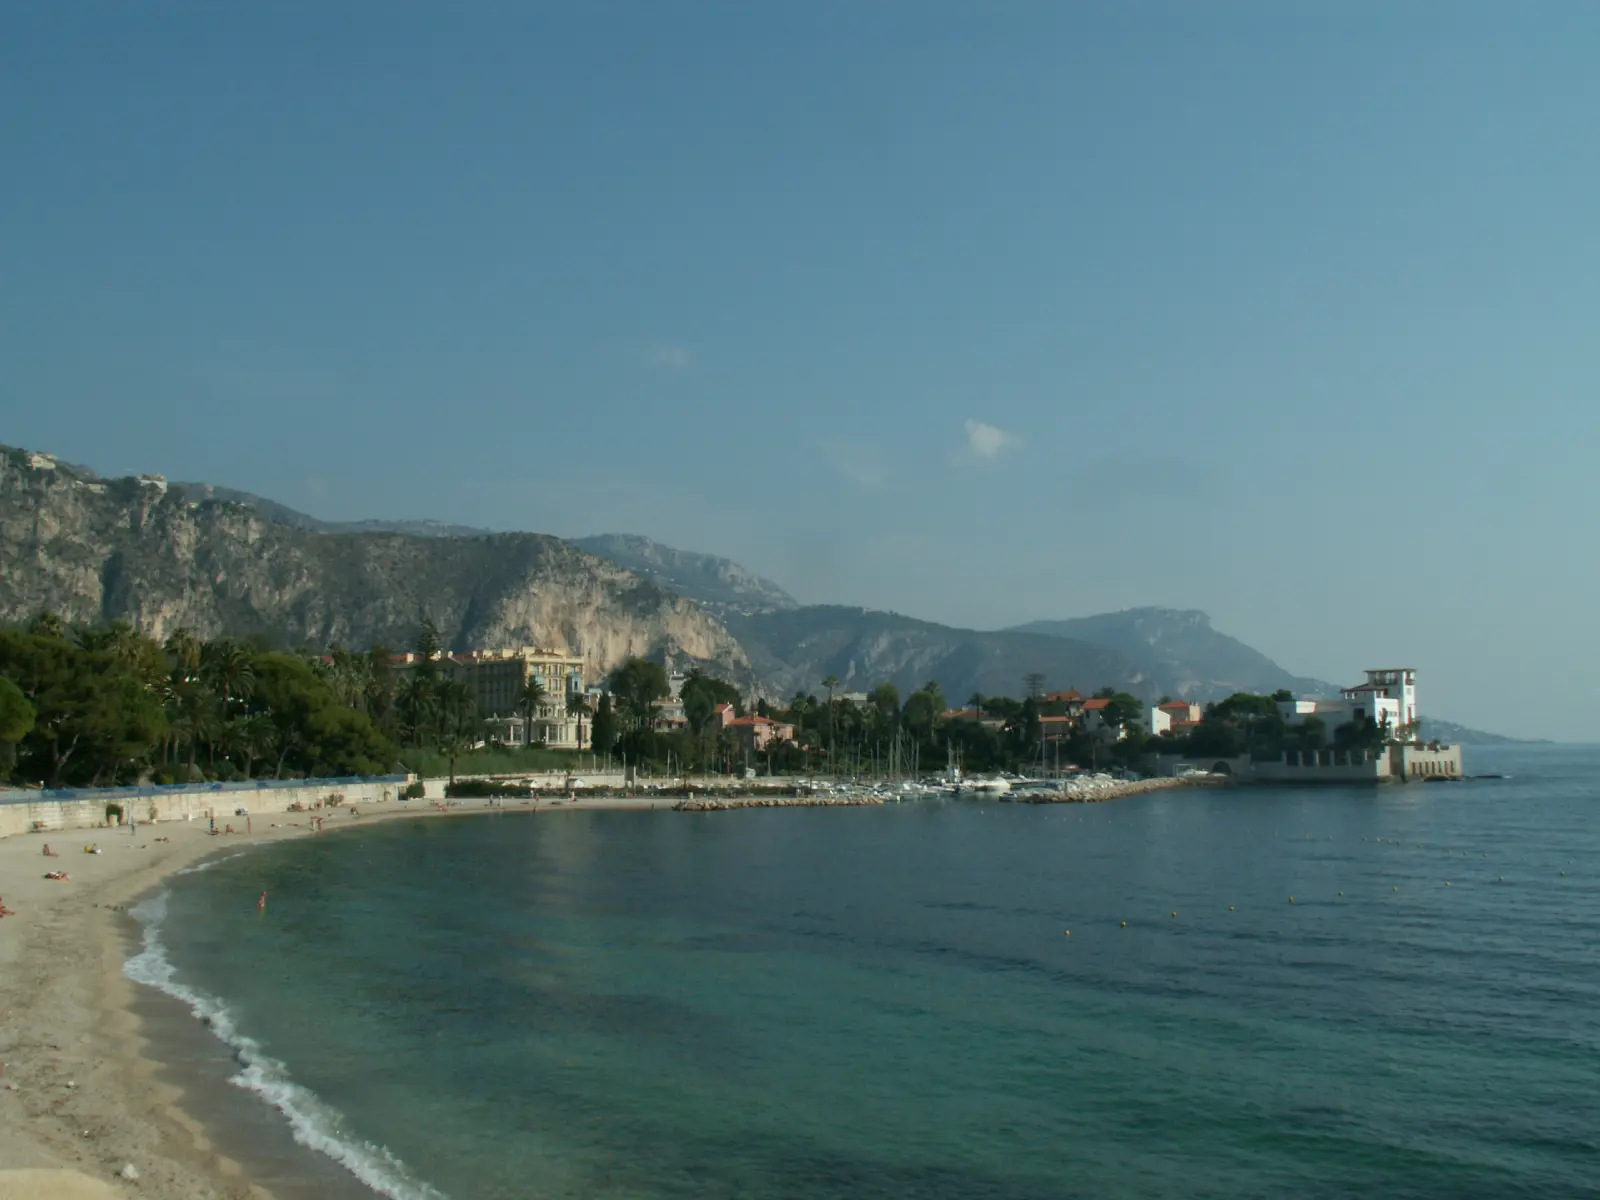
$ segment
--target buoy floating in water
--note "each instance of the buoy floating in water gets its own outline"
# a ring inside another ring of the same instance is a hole
[[[1288,899],[1289,903],[1295,903],[1295,897],[1291,895]]]
[[[1448,887],[1452,886],[1450,882],[1449,881],[1445,881],[1445,886]]]
[[[1127,927],[1127,922],[1122,920],[1121,925],[1122,929]]]
[[[1230,912],[1235,911],[1235,906],[1230,904],[1228,909]]]
[[[1171,911],[1171,916],[1175,918],[1178,914],[1176,910]]]
[[[1068,936],[1069,937],[1071,936],[1071,932],[1070,930],[1066,930],[1065,932],[1064,930],[1064,936]]]

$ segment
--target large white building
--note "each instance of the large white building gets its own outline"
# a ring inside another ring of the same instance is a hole
[[[515,745],[528,745],[530,731],[524,728],[522,692],[529,679],[539,682],[544,698],[535,711],[531,740],[556,749],[588,750],[589,723],[582,714],[571,711],[568,697],[584,692],[584,658],[561,649],[524,646],[518,648],[475,651],[441,655],[437,660],[441,674],[463,681],[471,688],[479,716],[489,722],[496,740]],[[397,674],[414,670],[420,660],[416,654],[395,655],[393,662]]]
[[[1343,690],[1338,699],[1303,699],[1278,702],[1279,713],[1287,724],[1298,725],[1314,715],[1323,722],[1330,736],[1341,725],[1366,719],[1388,726],[1392,737],[1417,723],[1416,672],[1415,668],[1379,668],[1366,670],[1366,682]]]

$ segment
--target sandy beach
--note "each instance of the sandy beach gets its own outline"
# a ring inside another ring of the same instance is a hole
[[[26,834],[0,839],[0,897],[13,914],[0,919],[0,1200],[152,1195],[188,1200],[272,1196],[213,1144],[200,1120],[184,1109],[184,1095],[161,1077],[160,1064],[149,1057],[133,1001],[140,988],[122,973],[137,926],[125,909],[168,876],[209,856],[291,838],[330,836],[375,822],[442,818],[531,808],[519,801],[455,800],[446,808],[418,799],[319,812],[263,814],[229,819],[239,833],[211,836],[204,821]],[[818,800],[751,797],[698,798],[691,804],[643,795],[540,802],[542,815],[595,809],[706,808],[815,804]],[[70,874],[65,882],[44,878],[54,869]],[[312,829],[313,814],[325,821],[321,836]],[[1118,784],[1117,794],[1145,788]],[[98,845],[99,854],[84,854],[84,845]],[[60,856],[44,857],[46,843]]]
[[[184,1095],[160,1078],[131,1007],[137,987],[122,971],[135,925],[124,909],[167,876],[212,854],[236,852],[245,846],[315,835],[309,813],[284,813],[253,817],[251,833],[210,836],[205,822],[172,822],[115,829],[59,831],[0,839],[0,897],[13,914],[0,918],[0,1200],[69,1200],[138,1195],[187,1200],[272,1196],[212,1145],[201,1123],[183,1108]],[[323,812],[326,837],[374,821],[436,819],[492,810],[491,801],[462,800],[443,811],[421,800]],[[594,798],[574,804],[540,803],[540,814],[591,809],[649,809],[649,798]],[[44,878],[52,869],[69,873],[67,882]],[[86,844],[99,845],[101,854],[83,853]],[[46,842],[60,857],[44,857]],[[529,807],[512,801],[506,811]]]

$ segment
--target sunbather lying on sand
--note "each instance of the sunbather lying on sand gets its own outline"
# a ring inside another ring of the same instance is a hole
[[[57,871],[45,872],[44,878],[59,881],[70,881],[70,876],[66,871]]]

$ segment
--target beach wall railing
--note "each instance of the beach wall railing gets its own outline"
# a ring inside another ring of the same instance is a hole
[[[124,821],[151,823],[216,818],[221,829],[242,808],[250,815],[283,813],[297,805],[313,809],[319,802],[352,805],[370,804],[399,798],[410,777],[397,776],[248,781],[213,784],[54,789],[0,792],[0,838],[33,832],[103,828],[108,825],[108,811],[120,810]]]

